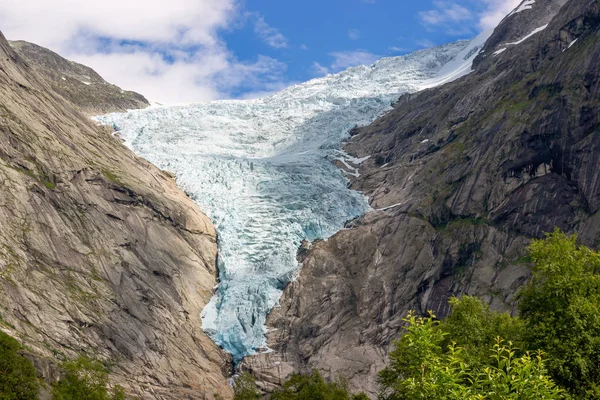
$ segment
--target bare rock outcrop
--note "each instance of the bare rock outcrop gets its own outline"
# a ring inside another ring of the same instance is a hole
[[[98,127],[66,101],[54,93],[45,79],[13,50],[0,33],[0,260],[0,328],[23,342],[39,360],[40,372],[49,381],[56,379],[55,370],[42,360],[56,360],[86,354],[114,363],[111,379],[125,387],[130,394],[146,399],[211,399],[216,392],[228,399],[232,396],[227,380],[230,359],[201,330],[200,312],[212,295],[216,279],[216,232],[210,221],[176,185],[172,177],[129,151],[106,129]]]
[[[81,64],[68,60],[45,48],[25,41],[11,41],[10,44],[20,57],[43,78],[53,90],[75,106],[79,110],[88,115],[97,115],[134,109],[146,108],[150,105],[147,99],[140,94],[130,91],[123,90],[117,86],[107,82],[93,69]]]
[[[252,372],[266,390],[276,386],[292,372],[319,369],[328,377],[345,374],[352,388],[376,394],[376,374],[383,366],[394,339],[402,333],[402,319],[410,308],[422,313],[432,310],[441,318],[447,314],[449,296],[467,294],[484,297],[494,309],[515,311],[516,291],[529,277],[529,268],[522,258],[528,241],[556,228],[578,233],[583,244],[600,247],[600,56],[600,2],[585,0],[537,0],[532,8],[505,18],[476,62],[475,72],[451,84],[400,98],[394,110],[369,126],[355,130],[346,150],[360,158],[370,156],[360,167],[360,177],[352,179],[352,187],[368,195],[374,210],[328,240],[315,243],[305,258],[299,278],[286,289],[280,306],[270,314],[268,342],[273,352],[248,359],[242,367]],[[517,44],[512,44],[548,23],[548,27]],[[513,18],[528,23],[526,31]]]

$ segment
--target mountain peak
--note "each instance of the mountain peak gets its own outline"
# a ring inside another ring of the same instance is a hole
[[[141,95],[137,93],[123,90],[117,86],[107,82],[93,69],[83,65],[66,59],[50,50],[35,44],[24,41],[11,41],[10,44],[20,57],[28,63],[51,87],[57,93],[88,115],[97,115],[112,112],[149,107],[149,102]]]

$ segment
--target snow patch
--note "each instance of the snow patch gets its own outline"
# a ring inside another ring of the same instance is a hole
[[[535,29],[530,33],[516,42],[511,42],[503,44],[505,46],[512,46],[517,45],[522,43],[536,34],[546,29],[548,25],[548,24],[545,25]],[[494,52],[493,55],[496,56],[502,53],[507,50],[507,47],[503,47]]]
[[[515,42],[507,43],[506,44],[507,46],[516,45],[517,45],[525,41],[536,34],[546,29],[548,25],[548,24],[545,25],[535,29],[530,33],[521,39]]]
[[[563,52],[567,50],[568,49],[569,49],[577,42],[578,38],[575,39],[569,43],[566,49],[563,49]]]
[[[487,41],[494,31],[492,29],[480,34],[455,56],[453,60],[444,65],[438,72],[434,78],[427,80],[420,85],[419,90],[422,90],[439,86],[451,82],[469,74],[473,71],[472,66],[474,60],[481,51]]]
[[[376,211],[385,211],[398,207],[402,205],[402,203],[398,203],[396,204],[382,208],[376,209]]]
[[[535,0],[525,0],[523,3],[508,15],[509,16],[519,13],[523,11],[528,10],[533,8],[533,4],[535,4]]]

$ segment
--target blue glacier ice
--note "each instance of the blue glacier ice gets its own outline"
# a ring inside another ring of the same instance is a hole
[[[471,71],[471,63],[485,39],[480,38],[470,42],[459,42],[398,57],[383,59],[371,66],[361,66],[291,87],[263,99],[238,101],[231,100],[139,110],[97,117],[98,122],[115,126],[129,147],[159,167],[174,173],[179,184],[213,220],[219,234],[219,284],[214,296],[202,313],[203,329],[237,361],[248,355],[267,350],[265,321],[268,313],[278,302],[284,288],[298,273],[297,250],[303,240],[326,239],[343,227],[345,222],[364,213],[370,207],[362,194],[348,189],[346,174],[333,164],[334,159],[360,163],[339,150],[351,127],[370,123],[378,116],[390,109],[390,105],[402,94],[416,91],[455,79]]]

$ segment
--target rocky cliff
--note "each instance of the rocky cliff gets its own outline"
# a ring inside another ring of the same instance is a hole
[[[368,195],[373,210],[327,241],[314,243],[303,254],[303,268],[298,279],[287,288],[280,306],[270,314],[268,342],[273,352],[248,359],[243,366],[255,374],[264,388],[274,387],[291,372],[320,369],[326,376],[345,375],[353,388],[376,393],[376,374],[383,366],[392,341],[402,333],[402,319],[411,308],[423,313],[431,309],[441,318],[448,312],[447,301],[452,295],[470,294],[483,297],[496,309],[515,310],[515,292],[528,278],[528,266],[521,261],[527,242],[556,227],[578,233],[583,244],[600,247],[600,63],[600,2],[588,0],[538,0],[525,2],[500,24],[473,65],[476,71],[454,83],[400,98],[393,111],[366,127],[355,130],[346,150],[360,158],[370,156],[360,167],[360,176],[351,180],[352,187]]]
[[[232,396],[226,380],[228,359],[201,330],[200,312],[212,295],[215,283],[216,233],[210,221],[176,186],[172,177],[131,153],[109,132],[97,126],[51,89],[52,80],[39,76],[40,69],[17,54],[0,33],[0,232],[0,328],[25,343],[34,355],[40,373],[49,383],[56,378],[55,360],[86,354],[114,364],[112,379],[126,387],[128,392],[145,399],[206,399],[218,392],[227,399]],[[69,79],[79,79],[62,70]]]
[[[38,73],[54,91],[63,97],[84,113],[90,115],[96,115],[149,107],[149,102],[141,95],[131,91],[126,91],[105,81],[99,74],[89,67],[70,61],[51,51],[38,45],[23,41],[11,41],[10,45],[28,65]]]

